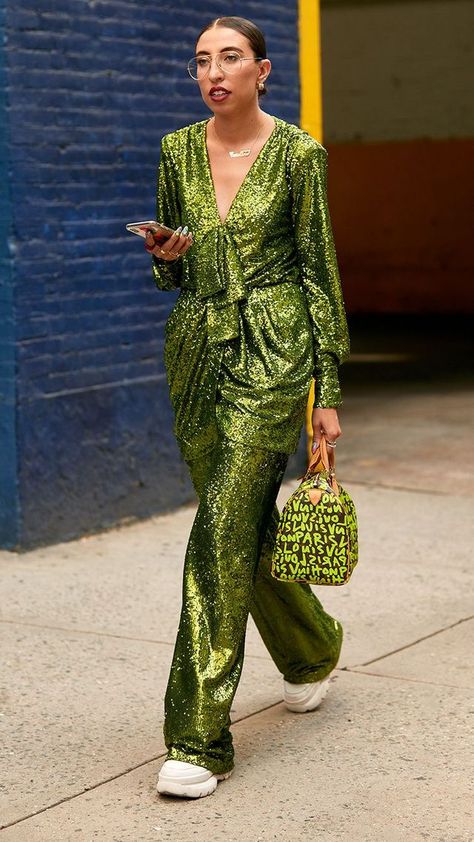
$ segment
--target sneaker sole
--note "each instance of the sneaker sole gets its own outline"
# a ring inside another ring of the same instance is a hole
[[[316,710],[324,699],[328,691],[330,682],[331,681],[323,679],[323,684],[319,686],[312,697],[311,696],[304,702],[292,702],[285,699],[284,702],[287,709],[293,712],[304,713]]]
[[[233,770],[226,773],[212,775],[208,780],[194,784],[190,783],[179,783],[178,781],[166,778],[158,781],[156,789],[159,794],[165,795],[169,795],[194,799],[207,796],[213,793],[217,787],[218,781],[228,779],[231,775]]]

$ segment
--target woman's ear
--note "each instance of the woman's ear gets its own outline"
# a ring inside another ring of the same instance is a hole
[[[265,82],[268,78],[270,74],[271,70],[271,61],[268,59],[264,59],[259,62],[259,73],[258,82]],[[265,71],[262,73],[262,69]]]

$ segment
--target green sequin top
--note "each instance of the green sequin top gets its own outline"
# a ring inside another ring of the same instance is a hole
[[[346,318],[328,208],[326,186],[327,154],[325,148],[299,127],[274,116],[275,127],[246,176],[222,224],[219,216],[206,143],[206,119],[163,136],[158,174],[156,219],[173,228],[186,224],[193,233],[193,245],[183,257],[172,263],[152,257],[153,278],[159,290],[181,289],[167,322],[165,332],[165,363],[175,417],[175,431],[185,459],[211,448],[219,430],[235,440],[290,453],[296,449],[304,419],[311,378],[315,377],[315,407],[338,407],[341,403],[337,366],[349,356],[349,343]]]

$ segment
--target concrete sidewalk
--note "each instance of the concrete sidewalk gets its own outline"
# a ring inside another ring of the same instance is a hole
[[[162,705],[180,607],[181,567],[195,506],[92,537],[23,554],[0,553],[2,574],[3,686],[1,714],[4,750],[1,842],[173,840],[177,842],[287,840],[314,839],[338,842],[467,842],[474,839],[469,782],[472,777],[472,752],[467,729],[474,682],[468,659],[472,658],[472,472],[467,462],[472,396],[465,386],[402,389],[388,383],[375,391],[349,389],[343,413],[344,437],[338,449],[340,478],[356,499],[360,519],[361,561],[348,587],[318,589],[318,596],[346,629],[342,658],[326,699],[314,714],[291,714],[282,704],[282,682],[250,620],[244,670],[232,711],[237,769],[210,797],[197,801],[161,798],[154,793],[157,774],[165,751],[161,735]],[[297,482],[291,477],[280,490],[282,504]],[[446,449],[455,430],[457,462]]]

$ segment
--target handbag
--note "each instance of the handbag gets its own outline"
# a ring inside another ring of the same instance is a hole
[[[291,494],[282,511],[272,554],[271,573],[273,577],[288,582],[306,582],[319,585],[342,585],[348,582],[358,561],[358,531],[355,505],[349,494],[337,483],[335,473],[335,454],[333,448],[329,457],[325,437],[321,436],[314,457],[296,490]]]

